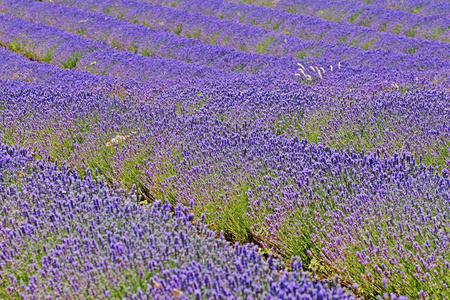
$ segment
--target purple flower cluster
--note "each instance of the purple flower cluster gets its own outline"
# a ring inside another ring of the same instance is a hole
[[[448,45],[436,41],[412,39],[385,32],[381,32],[370,28],[339,23],[312,16],[295,14],[263,7],[238,3],[231,3],[223,0],[203,1],[188,1],[148,0],[145,2],[168,6],[175,9],[183,11],[187,10],[192,12],[209,15],[219,18],[285,33],[288,37],[293,35],[308,40],[320,40],[330,44],[346,44],[350,46],[357,46],[364,50],[382,49],[409,55],[420,54],[430,57],[448,57]]]
[[[87,70],[92,73],[102,75],[108,75],[121,78],[131,78],[141,81],[151,80],[155,81],[180,77],[188,77],[219,78],[223,72],[209,68],[179,62],[166,58],[135,56],[122,51],[118,51],[105,43],[92,41],[75,34],[65,32],[51,26],[35,23],[19,18],[3,15],[0,19],[0,29],[3,33],[0,37],[0,43],[11,50],[24,54],[32,60],[47,61],[57,66],[70,69],[74,68]],[[46,43],[40,43],[43,39]]]
[[[0,42],[2,46],[16,52],[23,54],[31,60],[50,62],[58,66],[69,69],[75,67],[81,56],[100,49],[110,49],[105,43],[99,43],[86,40],[82,41],[75,35],[62,32],[56,32],[52,27],[44,26],[6,15],[0,15],[0,24],[1,40]]]
[[[61,69],[46,63],[38,63],[35,61],[31,61],[24,57],[8,50],[0,47],[0,60],[2,63],[0,66],[0,79],[7,81],[41,83],[58,90],[73,92],[82,90],[83,91],[101,92],[107,94],[123,93],[126,94],[135,94],[139,93],[144,99],[142,88],[137,89],[138,83],[130,80],[119,80],[106,75],[100,77],[85,71]]]
[[[86,164],[92,168],[102,168],[100,161],[105,161],[110,169],[102,171],[109,183],[126,183],[130,188],[135,182],[143,195],[186,205],[197,214],[206,213],[207,224],[213,223],[225,232],[226,238],[243,241],[255,240],[262,246],[290,255],[297,254],[309,267],[319,260],[317,268],[323,272],[340,273],[346,282],[358,284],[364,292],[374,287],[377,292],[387,291],[414,296],[417,291],[411,290],[411,285],[432,281],[431,293],[439,295],[446,284],[444,263],[448,253],[447,219],[449,198],[449,185],[448,171],[444,169],[441,176],[423,165],[416,165],[416,158],[404,155],[391,157],[380,152],[360,154],[332,149],[274,133],[269,127],[276,120],[295,111],[298,115],[327,106],[327,99],[321,99],[313,94],[243,92],[223,89],[199,91],[195,89],[180,95],[168,91],[153,104],[116,100],[82,94],[72,95],[51,92],[45,89],[26,89],[10,85],[1,96],[5,123],[3,137],[14,136],[13,143],[23,144],[22,136],[32,141],[40,141],[34,150],[42,156],[51,155],[74,166]],[[410,112],[409,119],[417,124],[441,113],[437,127],[429,130],[431,136],[448,136],[448,106],[439,94],[430,94],[423,98],[412,95],[398,96],[396,102],[380,101],[370,109],[379,112],[379,121],[395,114],[402,118]],[[434,257],[427,270],[414,278],[405,273],[419,263],[423,255]],[[376,266],[357,260],[360,251],[384,265],[378,272]],[[130,137],[111,149],[104,145],[118,134]],[[350,265],[363,265],[366,271],[361,273]],[[377,285],[383,278],[392,283],[385,287]],[[422,109],[412,110],[418,101],[422,101]],[[58,148],[50,146],[60,140],[63,146]],[[413,117],[430,108],[415,122]],[[428,98],[437,105],[427,107]],[[405,218],[405,211],[410,215],[417,218]],[[376,227],[385,221],[387,227]],[[130,180],[130,167],[135,173]],[[371,115],[371,123],[378,115]],[[417,245],[415,250],[408,245]],[[423,206],[413,205],[416,201]],[[431,280],[427,274],[434,274]]]
[[[179,4],[178,9],[132,0],[105,0],[98,2],[73,0],[64,2],[64,4],[81,8],[88,10],[106,13],[115,17],[155,28],[165,29],[186,37],[200,39],[213,45],[220,44],[246,52],[263,53],[279,56],[285,55],[301,59],[316,57],[328,57],[334,53],[330,50],[335,44],[344,42],[351,46],[359,45],[364,49],[380,49],[393,51],[408,55],[418,53],[424,54],[431,60],[448,57],[448,45],[436,42],[428,42],[398,37],[391,34],[381,34],[374,30],[356,31],[351,26],[338,26],[334,23],[311,17],[302,17],[274,10],[244,5],[238,5],[216,0],[209,4],[192,2],[184,5]],[[360,55],[364,54],[366,61],[377,52],[371,51],[365,54],[351,47],[339,47],[340,56],[358,60]],[[215,12],[213,16],[207,16],[208,9]],[[395,60],[396,55],[389,53],[389,59]],[[162,3],[169,5],[167,1]],[[298,35],[301,39],[294,36]]]
[[[445,16],[450,14],[450,5],[448,2],[440,1],[429,1],[419,0],[401,1],[381,0],[377,1],[367,0],[353,0],[361,3],[375,6],[387,9],[398,10],[412,13],[420,15],[441,16],[445,17]]]
[[[58,169],[54,163],[36,160],[24,149],[11,148],[0,144],[0,196],[2,200],[0,215],[0,294],[2,298],[40,299],[57,298],[91,298],[166,299],[172,297],[184,299],[220,298],[234,299],[242,296],[261,299],[355,299],[336,282],[318,282],[303,271],[301,262],[293,257],[288,271],[282,262],[272,257],[265,261],[257,248],[248,245],[230,244],[210,231],[201,222],[193,223],[193,215],[180,205],[176,206],[173,211],[170,205],[157,202],[151,207],[145,208],[138,206],[134,194],[108,187],[103,181],[94,180],[87,169],[87,175],[83,178],[63,167]]]
[[[46,5],[38,2],[30,4],[22,1],[5,1],[2,5],[3,9],[10,9],[10,12],[32,20],[55,24],[63,29],[80,33],[91,39],[99,39],[123,50],[128,50],[149,56],[149,48],[154,54],[188,62],[196,62],[217,68],[231,70],[246,70],[246,73],[253,72],[266,76],[262,86],[281,78],[295,82],[300,81],[305,82],[305,76],[294,77],[296,62],[289,59],[268,57],[264,55],[251,55],[219,47],[213,51],[208,51],[215,47],[201,43],[196,43],[190,39],[184,39],[164,32],[163,34],[170,37],[165,44],[159,32],[116,20],[105,19],[101,14],[94,14],[76,10],[74,11],[61,6]],[[310,72],[316,82],[326,89],[331,85],[335,88],[354,88],[356,84],[370,84],[372,90],[390,88],[393,83],[403,87],[414,88],[421,86],[447,83],[449,66],[446,61],[424,57],[416,58],[406,55],[388,55],[388,53],[371,52],[353,53],[350,58],[346,53],[351,53],[350,48],[343,52],[342,47],[323,51],[314,46],[315,51],[324,52],[326,59],[317,59],[303,62],[321,66],[322,70]],[[113,76],[131,78],[145,82],[153,74],[158,73],[158,78],[166,79],[170,77],[204,77],[225,78],[232,81],[250,81],[253,86],[256,78],[244,78],[199,67],[193,69],[190,65],[180,64],[177,68],[171,59],[149,59],[134,57],[133,68],[129,67],[131,60],[128,52],[98,51],[87,56],[80,54],[80,68],[84,68],[98,74],[109,74]],[[337,72],[338,57],[344,57],[346,72],[338,74],[331,72],[329,64],[334,64]],[[292,48],[287,52],[295,53],[302,47],[297,43],[283,43],[283,49]],[[149,38],[160,43],[158,47],[150,47]],[[92,9],[88,2],[84,1],[76,5]],[[110,22],[114,30],[98,29],[105,28],[105,22]],[[109,2],[105,1],[102,6],[97,6],[97,11],[102,11],[101,7],[108,7]],[[144,3],[138,6],[139,12],[146,11]],[[130,7],[126,6],[134,21],[139,22],[134,14],[130,13]],[[230,33],[239,35],[242,31],[233,29]],[[193,44],[197,44],[196,48],[200,52],[191,52]],[[63,34],[52,29],[52,35]],[[251,34],[260,39],[258,31]],[[322,65],[330,72],[325,76],[321,75],[326,72]],[[169,65],[174,72],[167,74]],[[79,36],[79,43],[82,44],[84,40]],[[187,52],[195,54],[186,57]],[[152,13],[158,13],[152,9]],[[118,40],[124,41],[118,44]],[[174,48],[174,44],[180,46]]]
[[[448,27],[449,23],[448,18],[439,15],[427,16],[417,15],[411,12],[406,12],[354,3],[355,2],[331,2],[324,0],[315,1],[309,0],[305,1],[291,0],[281,0],[271,7],[291,13],[315,16],[328,20],[372,28],[381,31],[386,31],[391,33],[408,37],[414,37],[426,39],[431,39],[446,42],[450,42],[450,35]]]
[[[40,2],[32,2],[19,0],[1,2],[1,9],[11,14],[37,22],[45,23],[73,33],[77,33],[87,38],[108,43],[117,49],[141,54],[145,56],[161,56],[223,69],[240,70],[245,65],[244,71],[255,72],[268,64],[268,57],[262,57],[241,53],[228,48],[209,45],[197,40],[184,38],[174,33],[156,30],[146,27],[133,25],[125,21],[115,19],[100,13],[93,13],[60,5],[53,5]]]

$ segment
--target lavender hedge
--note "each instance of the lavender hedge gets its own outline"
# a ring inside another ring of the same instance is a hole
[[[356,27],[352,25],[343,24],[321,19],[313,16],[292,14],[287,12],[272,9],[264,7],[239,3],[233,3],[222,0],[206,1],[186,1],[146,0],[150,3],[167,6],[182,11],[186,10],[202,14],[211,15],[217,18],[233,21],[237,23],[246,24],[276,31],[282,32],[289,36],[292,35],[309,40],[318,40],[325,41],[329,44],[335,43],[358,47],[364,50],[370,50],[383,49],[410,55],[425,55],[429,57],[437,56],[448,57],[448,45],[436,41],[411,39],[384,32],[382,32],[364,27]]]
[[[426,55],[432,61],[438,58],[448,58],[448,45],[442,43],[402,38],[392,35],[379,33],[373,30],[355,31],[353,27],[345,26],[338,26],[332,22],[322,22],[315,18],[301,17],[269,9],[233,4],[217,0],[211,3],[177,2],[174,10],[172,3],[167,1],[152,1],[148,3],[132,0],[121,1],[105,0],[99,2],[71,0],[73,1],[63,1],[64,5],[79,7],[91,11],[102,12],[118,18],[145,25],[149,27],[165,29],[185,37],[199,39],[214,45],[223,45],[243,51],[257,53],[265,53],[273,55],[286,55],[300,59],[315,57],[326,57],[331,54],[330,50],[335,43],[346,44],[352,46],[359,45],[365,50],[375,50],[379,49],[388,50],[403,54],[419,54]],[[339,47],[342,58],[351,55],[351,59],[359,59],[359,52],[368,59],[371,55],[355,49],[346,47]],[[390,52],[389,59],[395,60],[396,55]],[[157,4],[161,4],[170,7],[165,7]]]
[[[119,99],[109,102],[101,97],[54,94],[50,97],[30,96],[30,90],[10,92],[15,86],[5,90],[1,98],[10,100],[3,104],[8,127],[5,133],[13,143],[32,143],[39,156],[49,155],[80,169],[83,175],[83,164],[100,170],[110,184],[124,184],[129,188],[136,184],[143,203],[161,199],[174,204],[181,203],[191,208],[198,219],[204,212],[207,225],[224,231],[226,238],[243,242],[252,241],[287,256],[299,255],[308,268],[315,268],[322,276],[339,273],[344,284],[359,286],[358,292],[404,294],[412,297],[423,289],[435,296],[445,293],[448,232],[448,171],[443,168],[440,175],[422,165],[416,165],[417,157],[396,154],[392,157],[381,152],[360,154],[332,149],[273,132],[269,127],[276,119],[289,114],[296,107],[297,116],[317,107],[325,107],[328,100],[306,95],[286,94],[281,104],[277,93],[263,95],[256,93],[241,94],[232,90],[204,91],[207,97],[193,90],[171,101],[148,104]],[[375,108],[385,110],[387,115],[408,113],[407,99],[412,106],[419,98],[410,95],[403,99],[399,94],[398,103],[381,103]],[[433,101],[443,106],[430,107],[430,121],[434,112],[441,111],[443,123],[435,129],[444,128],[448,113],[445,102],[439,102],[439,96],[430,94],[421,101],[434,97]],[[17,110],[26,106],[35,116],[26,110]],[[375,263],[368,264],[368,254]],[[58,98],[64,104],[55,106]]]
[[[338,71],[337,65],[341,65],[334,56],[347,56],[336,48],[333,55],[328,55],[329,58],[302,62],[307,66],[311,64],[321,66],[321,70],[306,71],[314,79],[308,82],[305,74],[296,77],[292,75],[297,67],[296,62],[284,59],[269,58],[265,56],[250,56],[237,53],[231,54],[236,64],[230,69],[235,70],[245,69],[252,73],[260,70],[259,75],[264,75],[266,82],[272,82],[278,78],[288,79],[292,82],[312,83],[321,85],[326,89],[332,85],[334,89],[349,89],[361,84],[370,84],[372,90],[379,89],[392,88],[392,84],[404,89],[408,89],[426,85],[445,85],[448,80],[448,63],[440,59],[432,60],[425,58],[418,60],[407,56],[403,57],[387,56],[386,53],[367,53],[363,55],[356,55],[359,59],[350,63],[350,58],[346,58],[347,62],[341,62],[346,69],[345,73],[334,74],[331,69],[334,64],[334,72]],[[125,58],[128,54],[123,53],[115,57],[113,62],[108,58],[110,50],[86,59],[81,60],[83,67],[96,73],[130,77],[141,81],[149,79],[148,69],[157,71],[160,76],[167,72],[161,70],[161,64],[157,61],[141,59],[133,65],[146,65],[138,70],[129,68],[130,60]],[[15,13],[34,20],[46,20],[49,13],[53,20],[59,13],[61,18],[70,19],[72,12],[59,7],[42,10],[35,7],[50,7],[37,3],[25,11],[22,4],[18,10],[12,9]],[[129,43],[133,43],[133,51],[138,51],[143,54],[147,54],[148,46],[138,48],[139,44],[143,44],[142,37],[147,35],[145,29],[140,27],[130,27],[125,25],[120,32],[133,29],[127,33]],[[95,26],[90,29],[88,21],[88,25],[84,25],[79,29],[91,38],[98,38],[99,32]],[[72,18],[79,19],[78,24],[84,24],[85,18],[92,20],[93,15],[85,15],[77,10]],[[179,52],[173,51],[175,58],[183,60],[183,52],[189,47],[182,47]],[[232,57],[224,57],[223,60],[219,60],[215,67],[226,67],[227,61]],[[198,67],[194,72],[194,77],[206,76],[207,68],[199,72]],[[67,21],[60,21],[58,26],[65,28],[80,27],[71,25],[73,21],[63,25]],[[187,73],[188,66],[180,65],[176,70],[182,75]],[[137,7],[139,12],[146,11],[143,5]],[[112,38],[108,41],[115,46],[116,38]],[[118,46],[117,47],[130,50],[129,46]],[[86,7],[90,7],[88,2],[81,2]],[[242,78],[231,79],[237,81],[246,80]],[[202,60],[208,56],[198,55]],[[104,40],[110,33],[102,35]],[[100,20],[100,15],[95,15],[96,19]],[[385,60],[386,57],[390,57],[394,60]],[[260,80],[253,77],[251,81]],[[362,66],[354,65],[362,62]],[[325,68],[329,71],[325,76]],[[157,54],[165,55],[162,51]],[[150,64],[157,65],[150,68]],[[259,38],[257,33],[252,34]],[[42,15],[40,11],[47,12]],[[9,5],[14,8],[14,3]],[[2,7],[8,7],[5,3]],[[95,6],[101,4],[96,2]],[[53,35],[59,32],[52,32]],[[214,51],[211,57],[215,56]],[[170,64],[170,60],[165,63]],[[92,32],[93,36],[88,33]],[[389,81],[385,80],[389,77]]]
[[[450,4],[446,2],[440,1],[434,1],[412,0],[407,2],[405,1],[395,1],[383,0],[379,1],[365,0],[355,0],[367,5],[370,5],[388,9],[404,11],[420,15],[440,16],[444,16],[450,14]]]
[[[11,50],[23,54],[32,60],[48,62],[60,67],[68,69],[75,68],[85,70],[98,75],[109,75],[115,77],[132,78],[140,81],[153,80],[170,80],[171,78],[194,77],[216,78],[221,76],[219,72],[211,68],[185,64],[166,58],[155,58],[139,56],[131,56],[121,51],[116,50],[105,43],[92,41],[81,37],[75,34],[67,33],[54,27],[35,23],[7,15],[2,15],[0,19],[0,24],[2,32],[0,39],[1,44]],[[45,39],[44,44],[38,42]]]
[[[381,31],[386,31],[391,33],[408,37],[415,37],[436,40],[444,42],[449,42],[448,19],[442,16],[422,16],[407,12],[392,10],[348,2],[330,2],[325,0],[317,1],[306,1],[300,2],[296,0],[283,0],[279,1],[269,1],[271,7],[275,9],[286,11],[290,13],[310,15],[319,17],[328,20],[372,28]],[[256,2],[244,0],[241,2]],[[265,3],[262,1],[255,1],[260,2]]]
[[[24,57],[4,48],[0,48],[0,60],[3,62],[0,66],[0,77],[4,82],[13,81],[17,83],[24,82],[42,84],[55,90],[60,90],[73,92],[82,90],[120,96],[135,95],[139,94],[143,99],[150,98],[152,90],[146,87],[147,93],[144,93],[144,88],[138,88],[139,83],[130,80],[116,79],[109,76],[102,76],[100,77],[88,72],[79,70],[69,70],[56,67],[46,63],[38,63],[35,61],[31,61]]]
[[[7,12],[11,15],[19,16],[35,22],[42,22],[73,33],[79,34],[87,38],[107,43],[119,50],[126,50],[146,56],[157,56],[171,58],[186,62],[199,64],[224,69],[251,72],[256,72],[269,64],[270,58],[241,53],[226,47],[213,46],[194,39],[183,38],[174,33],[156,30],[146,27],[133,25],[127,22],[108,17],[100,13],[93,13],[60,5],[52,5],[40,2],[34,2],[18,0],[4,1],[0,4],[0,10]]]
[[[45,160],[35,161],[32,154],[23,149],[17,149],[0,144],[0,193],[2,200],[0,231],[2,238],[0,242],[0,297],[25,299],[52,298],[93,298],[162,299],[169,297],[188,299],[255,297],[262,299],[288,298],[293,299],[317,298],[326,299],[355,299],[336,282],[319,282],[303,271],[301,262],[293,257],[289,271],[279,259],[271,258],[266,262],[257,248],[246,245],[232,245],[206,228],[205,224],[193,222],[193,215],[180,205],[172,209],[170,205],[157,202],[151,207],[137,206],[135,194],[108,187],[103,181],[94,180],[87,169],[87,176],[82,178],[66,168],[57,168],[55,164]]]

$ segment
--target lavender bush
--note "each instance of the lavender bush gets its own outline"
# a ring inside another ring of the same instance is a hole
[[[191,208],[197,217],[206,212],[206,222],[222,230],[227,238],[244,242],[252,241],[289,257],[294,254],[299,255],[309,268],[315,268],[323,275],[339,272],[348,285],[358,284],[364,292],[375,287],[378,294],[383,291],[411,295],[419,291],[404,290],[397,282],[404,282],[407,287],[424,277],[392,277],[393,263],[402,273],[414,267],[412,259],[400,266],[396,261],[405,255],[400,249],[383,246],[396,259],[389,261],[381,260],[386,267],[385,272],[374,275],[374,270],[368,269],[363,273],[354,273],[353,268],[344,274],[340,268],[358,265],[356,258],[343,260],[351,252],[364,250],[365,244],[356,243],[362,225],[376,245],[384,245],[383,239],[377,240],[375,225],[388,216],[393,219],[410,206],[410,201],[398,202],[398,196],[411,192],[410,180],[417,181],[414,199],[427,199],[425,195],[434,195],[433,202],[444,214],[424,215],[425,221],[408,225],[411,220],[399,220],[399,229],[421,230],[415,241],[423,249],[423,236],[445,227],[449,196],[435,192],[447,188],[448,181],[438,175],[431,180],[428,169],[415,167],[415,158],[408,156],[381,159],[381,154],[351,155],[275,134],[268,127],[273,121],[254,118],[270,109],[286,116],[290,108],[283,108],[275,94],[265,96],[266,102],[261,101],[260,95],[242,95],[239,102],[224,107],[224,91],[216,91],[210,101],[197,94],[197,100],[193,101],[194,91],[178,98],[180,102],[158,101],[157,105],[146,105],[118,99],[108,103],[107,99],[85,95],[73,95],[68,103],[67,94],[54,94],[51,98],[34,96],[21,88],[13,93],[6,91],[1,98],[12,100],[3,104],[6,117],[14,110],[17,117],[6,119],[8,125],[24,119],[17,116],[17,107],[29,107],[36,117],[25,111],[20,114],[29,118],[29,126],[8,126],[4,136],[13,143],[38,142],[35,152],[42,157],[47,154],[82,170],[83,164],[99,169],[111,184],[123,183],[130,188],[136,183],[143,203],[157,199],[164,199],[174,204],[181,203]],[[366,223],[344,223],[352,226],[344,230],[350,234],[345,250],[339,246],[331,248],[330,243],[335,240],[330,230],[340,218],[361,220],[361,199],[371,194],[378,206],[365,205],[368,215],[385,201],[387,215],[381,213],[377,219],[365,218]],[[433,245],[429,253],[436,257],[435,270],[439,273],[447,255],[446,234],[443,230],[442,243]],[[300,102],[292,106],[302,105],[305,110],[326,106],[326,99],[312,98],[309,102]],[[435,294],[443,293],[438,287],[449,284],[435,276],[437,288],[432,290]],[[437,218],[443,227],[429,227],[428,218]],[[382,234],[391,238],[404,235],[390,229]],[[287,104],[302,97],[287,94],[284,99]],[[67,108],[49,109],[57,103],[56,99],[61,99]],[[393,284],[385,287],[375,284],[384,277]],[[341,209],[341,196],[349,208]],[[230,100],[239,95],[228,92]],[[370,254],[384,255],[385,251]],[[337,211],[348,212],[341,216]],[[331,218],[333,210],[337,219]],[[391,204],[395,204],[396,210],[392,210]],[[300,220],[308,220],[308,226]],[[31,140],[20,140],[25,136]]]
[[[330,55],[335,42],[344,42],[351,46],[359,45],[365,50],[373,49],[394,50],[403,54],[428,54],[428,58],[433,60],[437,57],[448,57],[448,45],[442,43],[417,41],[386,34],[379,36],[372,31],[355,32],[349,33],[349,27],[340,27],[330,22],[322,23],[314,18],[306,19],[272,10],[248,7],[248,5],[235,5],[222,1],[215,1],[211,4],[199,4],[191,2],[187,5],[180,5],[179,9],[168,7],[132,0],[116,1],[112,0],[92,1],[82,1],[75,0],[63,2],[64,4],[102,13],[157,29],[166,29],[184,37],[200,39],[210,44],[230,47],[247,52],[265,53],[279,56],[286,55],[300,59]],[[365,51],[358,51],[353,48],[339,47],[341,57],[350,56],[354,59],[359,59],[359,53],[364,54]],[[204,15],[209,9],[214,11],[215,17]],[[168,6],[173,2],[154,1]],[[395,59],[395,54],[390,54],[389,59]],[[366,53],[367,59],[372,55]],[[186,12],[187,8],[194,12]],[[411,59],[407,55],[404,59]],[[297,35],[300,39],[291,35]]]
[[[341,299],[355,299],[336,282],[323,282],[317,281],[304,272],[300,261],[293,257],[289,272],[281,261],[271,258],[266,262],[257,248],[240,244],[231,245],[222,238],[218,238],[201,223],[194,223],[192,214],[180,205],[171,210],[170,205],[157,202],[151,207],[141,207],[137,205],[135,196],[120,189],[112,189],[103,182],[94,180],[87,169],[87,176],[82,178],[66,168],[57,168],[54,163],[46,161],[35,161],[30,153],[25,150],[0,145],[0,193],[2,200],[0,231],[3,238],[0,242],[0,293],[1,297],[30,299],[45,298],[115,298],[142,299],[175,297],[184,299],[256,297],[263,299],[288,298],[295,299],[315,298],[330,299],[337,297]]]
[[[289,36],[294,35],[309,40],[321,40],[331,44],[336,43],[359,47],[364,50],[379,49],[384,49],[410,55],[418,54],[435,56],[439,50],[441,56],[448,56],[448,45],[439,42],[428,40],[420,40],[402,37],[397,35],[386,32],[382,32],[362,26],[355,26],[335,22],[303,14],[294,14],[287,12],[254,5],[248,5],[240,3],[234,3],[222,0],[206,1],[187,1],[147,0],[144,2],[150,2],[154,4],[163,5],[179,10],[186,10],[202,14],[211,15],[221,19],[231,20],[237,23],[246,24],[272,30],[282,32]],[[446,4],[440,3],[441,6]]]
[[[450,11],[450,6],[447,2],[439,1],[434,2],[428,1],[419,0],[403,1],[394,1],[384,0],[380,1],[364,0],[355,0],[367,5],[371,5],[389,9],[396,10],[404,11],[420,15],[441,16],[447,15]]]
[[[318,68],[311,71],[307,71],[313,80],[307,81],[306,74],[295,77],[291,74],[295,72],[295,61],[284,59],[272,59],[265,57],[243,55],[235,52],[231,54],[238,63],[233,66],[227,66],[219,62],[218,67],[234,70],[247,69],[246,73],[259,71],[259,75],[264,74],[266,81],[263,86],[280,78],[311,84],[319,84],[327,88],[332,84],[334,89],[341,88],[348,89],[360,84],[371,84],[373,89],[379,89],[392,88],[392,84],[403,89],[409,89],[425,85],[445,84],[448,80],[448,63],[441,60],[435,60],[435,64],[429,58],[423,58],[423,62],[411,60],[408,56],[396,58],[392,57],[394,61],[389,62],[369,52],[366,56],[356,55],[364,61],[363,65],[368,64],[372,66],[356,67],[348,62],[342,64],[346,69],[345,73],[335,74],[341,69],[336,66],[341,64],[331,54],[325,59],[304,62],[305,65],[312,64]],[[147,59],[135,57],[134,67],[130,68],[131,61],[128,54],[107,50],[109,51],[97,51],[89,55],[77,52],[78,58],[77,68],[83,68],[98,74],[110,74],[120,77],[129,77],[142,81],[155,78],[151,74],[158,72],[158,77],[167,80],[175,74],[185,78],[189,73],[191,77],[208,77],[206,68],[195,68],[182,64],[174,66],[172,60]],[[47,20],[48,13],[54,18],[59,16],[65,18],[55,23],[65,24],[72,13],[67,10],[38,3],[28,10],[24,10],[24,5],[20,5],[18,10],[10,7],[18,6],[12,1],[9,6],[16,14],[35,20]],[[103,39],[120,48],[130,50],[138,51],[146,56],[148,50],[147,46],[140,47],[144,35],[148,37],[147,30],[137,27],[131,32],[127,28],[131,28],[126,23],[120,32],[128,31],[129,42],[134,45],[132,50],[127,46],[117,46],[116,38],[105,39],[109,34],[102,33]],[[90,29],[87,24],[80,29],[86,37],[96,38],[100,31],[94,28]],[[77,11],[75,19],[79,19],[78,24],[84,24],[87,19],[92,20],[92,15],[83,15],[83,12]],[[173,50],[173,57],[188,62],[192,59],[183,59],[183,53],[188,46],[180,48],[180,54]],[[43,31],[53,36],[63,34],[43,25]],[[211,77],[231,77],[225,73],[216,72],[209,73]],[[36,7],[41,7],[41,11],[46,11],[44,16],[35,15]],[[57,25],[66,29],[74,27],[71,21],[64,25]],[[173,65],[170,69],[177,71],[167,74],[167,65]],[[246,81],[242,77],[231,79],[237,81]],[[85,43],[83,38],[78,38],[80,44]],[[224,57],[222,62],[227,62],[230,57]],[[100,15],[94,15],[96,19],[101,20]],[[323,65],[329,71],[326,76]],[[406,68],[398,73],[399,67]],[[139,7],[139,11],[143,11],[145,7]],[[334,72],[329,62],[335,66]],[[164,52],[156,51],[165,57]],[[205,55],[200,55],[201,59],[205,59]],[[388,75],[391,82],[385,80]],[[253,77],[250,82],[258,80]],[[9,21],[17,22],[16,18]],[[373,88],[374,83],[379,88]],[[4,43],[9,43],[7,38]],[[259,36],[255,32],[255,38]],[[285,68],[288,64],[291,68]],[[2,7],[7,7],[7,3]],[[216,56],[212,52],[212,57]],[[71,59],[71,55],[66,59]],[[381,63],[380,67],[375,67]],[[135,66],[140,66],[139,70]],[[92,32],[93,36],[88,33]],[[317,65],[321,66],[320,70]],[[400,66],[397,62],[401,62]]]
[[[267,1],[272,8],[283,10],[292,13],[310,15],[337,22],[348,23],[373,28],[380,31],[387,31],[392,33],[409,37],[420,37],[420,38],[437,40],[445,42],[449,42],[448,21],[445,17],[437,15],[429,16],[422,16],[414,14],[414,11],[410,12],[397,11],[354,3],[343,2],[337,3],[331,3],[325,0],[319,1],[305,1],[301,2],[294,0],[284,0],[280,1]],[[256,2],[243,0],[242,2]],[[256,1],[257,3],[262,1]]]

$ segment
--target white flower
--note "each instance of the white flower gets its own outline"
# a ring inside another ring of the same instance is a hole
[[[304,69],[299,69],[299,71],[303,74],[306,79],[308,75],[309,76],[310,75],[304,74],[306,73],[302,70]],[[297,76],[301,76],[301,74],[297,73],[294,74]]]
[[[125,141],[128,137],[129,139],[129,135],[126,136],[118,135],[117,136],[113,138],[108,142],[106,144],[107,147],[110,147],[114,145],[118,145],[119,143]]]

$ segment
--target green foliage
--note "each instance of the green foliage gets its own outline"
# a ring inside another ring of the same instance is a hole
[[[133,43],[130,43],[127,49],[129,51],[135,53],[139,53],[139,47],[135,42],[131,42]]]
[[[231,191],[220,190],[214,192],[214,201],[207,201],[198,206],[194,209],[195,213],[198,217],[204,212],[206,216],[206,223],[213,229],[223,230],[225,236],[228,240],[237,241],[241,243],[256,242],[252,227],[254,224],[247,215],[248,209],[248,198],[246,193],[251,187],[243,183],[237,186],[235,191],[231,192]],[[220,211],[220,215],[216,212]]]
[[[382,32],[386,31],[387,27],[387,22],[383,23],[378,29],[380,31],[384,31]]]
[[[418,25],[416,25],[411,28],[409,28],[406,32],[406,36],[411,37],[415,37],[417,33],[416,30],[418,27]]]
[[[282,24],[284,22],[280,21],[273,24],[273,30],[278,30]]]
[[[341,42],[345,44],[346,42],[347,44],[348,35],[346,35],[338,39],[341,41]]]
[[[418,5],[414,7],[410,10],[410,13],[419,14],[423,6],[424,5]]]
[[[413,47],[407,50],[407,54],[415,54],[415,52],[420,48],[416,47]]]
[[[373,18],[367,17],[369,18],[364,18],[358,22],[358,25],[361,26],[369,27],[370,23],[372,22]]]
[[[245,65],[241,63],[241,64],[238,65],[232,68],[232,71],[239,72],[243,70],[244,70],[245,66]]]
[[[302,60],[308,57],[307,52],[305,51],[299,51],[295,52],[296,57],[301,60]]]
[[[146,47],[142,48],[141,53],[144,57],[145,56],[149,57],[154,56],[156,55],[156,51],[154,51],[158,49],[155,47],[150,47],[147,45]]]
[[[445,31],[445,28],[441,27],[435,27],[432,32],[428,34],[423,34],[424,38],[436,40],[438,40]]]
[[[80,52],[76,51],[77,52],[73,52],[71,56],[67,58],[65,62],[63,62],[62,67],[67,69],[71,69],[75,68],[82,55]]]
[[[262,28],[266,29],[270,29],[271,28],[270,26],[272,23],[272,19],[269,19],[269,20],[262,24]]]
[[[306,139],[312,143],[321,143],[333,148],[350,149],[360,152],[366,149],[386,149],[386,153],[391,155],[405,148],[416,153],[417,157],[422,156],[423,162],[427,165],[435,165],[440,170],[446,166],[446,162],[450,157],[450,142],[442,140],[436,140],[436,143],[420,149],[412,148],[415,145],[409,145],[404,142],[408,140],[407,133],[403,133],[400,124],[404,124],[401,116],[388,115],[381,117],[375,117],[375,112],[367,111],[364,118],[355,122],[351,117],[346,115],[342,111],[335,108],[311,111],[306,113],[302,112],[295,113],[287,117],[281,117],[274,127],[274,130],[279,134],[289,131],[295,132],[298,136]],[[406,92],[403,88],[399,92]],[[419,128],[416,129],[420,132]]]
[[[35,61],[42,61],[42,59],[39,55],[28,48],[29,41],[24,38],[19,37],[12,41],[8,44],[0,43],[0,45],[14,52],[19,53],[23,55],[29,59]]]
[[[350,17],[349,19],[350,23],[354,23],[358,17],[363,13],[361,12],[357,12],[359,13],[356,13],[351,16]]]
[[[181,35],[181,33],[183,30],[183,24],[178,24],[180,25],[177,25],[175,32],[177,35]]]
[[[361,45],[361,48],[365,50],[367,50],[371,48],[372,48],[372,47],[374,43],[373,39],[372,41],[369,41]]]
[[[45,62],[50,63],[51,59],[52,61],[52,56],[54,51],[57,47],[58,46],[53,46],[50,50],[45,53],[42,59]]]
[[[197,30],[190,31],[186,31],[185,36],[189,38],[197,38],[197,39],[201,37],[201,32],[198,28]],[[229,41],[229,38],[228,39]]]
[[[211,36],[210,35],[207,42],[211,44],[211,45],[215,45],[219,42],[219,38],[221,33],[220,31],[214,31]]]
[[[245,21],[246,16],[248,15],[244,14],[243,14],[239,12],[238,14],[239,18],[239,22],[242,23],[246,22]]]
[[[288,7],[286,11],[289,13],[297,13],[298,9],[296,6],[291,5],[291,6]]]
[[[256,48],[256,52],[262,54],[269,52],[267,50],[272,43],[273,43],[275,39],[274,37],[270,37],[265,40],[265,41],[258,43],[257,47]]]
[[[402,21],[401,23],[396,25],[396,26],[393,27],[392,32],[396,34],[401,34],[403,23]]]

